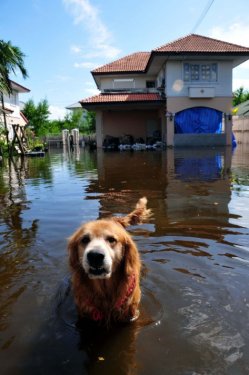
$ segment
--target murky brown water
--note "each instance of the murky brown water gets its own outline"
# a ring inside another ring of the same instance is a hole
[[[51,151],[45,158],[18,160],[14,163],[6,161],[0,168],[0,321],[1,349],[0,360],[1,374],[89,374],[196,375],[249,374],[249,151],[239,146],[232,155],[229,149],[207,150],[172,150],[151,152],[91,153],[81,150],[80,154],[68,156],[58,151]],[[66,239],[81,222],[111,214],[123,214],[129,212],[139,197],[148,196],[149,207],[153,209],[154,216],[150,223],[130,228],[141,253],[146,271],[142,281],[143,293],[140,322],[106,332],[91,326],[77,326],[77,317],[69,290]]]

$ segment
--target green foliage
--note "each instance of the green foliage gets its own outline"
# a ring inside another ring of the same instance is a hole
[[[6,132],[4,126],[4,125],[0,120],[0,156],[4,155],[8,150],[8,146],[6,140]]]
[[[84,134],[88,134],[91,133],[91,123],[90,118],[87,111],[81,109],[77,109],[77,110],[70,111],[65,117],[64,121],[65,121],[63,129],[67,129],[70,131],[75,128],[79,129],[80,133]],[[95,119],[95,115],[94,113],[94,117]]]
[[[248,100],[249,100],[249,91],[244,89],[244,87],[240,87],[235,91],[233,93],[233,106],[236,106]]]
[[[58,135],[62,133],[61,132],[64,127],[64,120],[51,120],[49,121],[48,130],[48,134]]]
[[[0,92],[6,92],[11,95],[12,91],[11,84],[9,77],[11,73],[15,74],[17,69],[19,70],[24,78],[28,77],[27,71],[24,65],[24,58],[25,56],[19,47],[12,45],[10,41],[6,42],[0,39]]]
[[[68,123],[67,122],[68,127],[66,127],[70,130],[71,130],[75,128],[81,129],[80,128],[82,125],[82,115],[83,113],[81,109],[78,109],[71,111],[67,119]]]
[[[0,140],[0,156],[7,155],[8,153],[8,146],[5,140],[1,139]]]
[[[30,150],[33,150],[39,148],[40,150],[44,150],[45,146],[45,145],[41,140],[41,139],[37,137],[36,138],[34,133],[31,129],[27,128],[26,127],[26,131],[25,131],[27,139],[28,139],[28,145]]]
[[[34,131],[36,136],[42,136],[48,133],[49,131],[49,113],[50,115],[48,101],[45,99],[41,101],[36,105],[32,99],[31,99],[29,100],[28,100],[24,107],[23,111],[22,111],[29,122],[29,127]]]
[[[96,124],[95,113],[86,111],[79,108],[79,109],[68,112],[62,120],[49,120],[49,106],[47,100],[43,100],[36,105],[33,100],[26,101],[26,103],[22,112],[23,112],[29,122],[28,128],[33,130],[36,136],[41,137],[47,135],[60,135],[63,129],[67,129],[70,131],[75,128],[79,129],[80,133],[89,135],[95,133]]]
[[[77,109],[69,112],[66,114],[63,120],[50,120],[47,129],[48,130],[47,134],[60,134],[63,129],[67,129],[70,131],[75,128],[79,129],[80,133],[83,134],[91,134],[95,132],[96,121],[95,118],[95,113],[93,112],[88,112],[81,109]]]
[[[13,46],[10,41],[6,42],[0,39],[0,93],[1,107],[4,108],[4,93],[11,94],[12,92],[12,87],[10,78],[10,74],[12,73],[16,74],[17,68],[21,73],[24,79],[28,76],[26,69],[24,66],[24,59],[25,55],[22,52],[17,46]],[[9,151],[9,140],[7,124],[6,115],[3,111],[4,124],[5,130],[5,135],[7,143],[7,147]]]
[[[80,129],[83,134],[91,134],[95,133],[96,129],[96,116],[95,112],[87,111],[86,114],[84,121],[83,127]]]

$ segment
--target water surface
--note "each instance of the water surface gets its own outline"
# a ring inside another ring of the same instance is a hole
[[[240,145],[232,154],[230,148],[153,151],[149,152],[89,152],[84,149],[69,155],[58,150],[51,150],[44,158],[5,160],[0,169],[0,348],[1,374],[171,374],[196,375],[249,374],[249,194],[249,152]],[[129,228],[139,248],[144,266],[142,285],[143,294],[140,321],[134,324],[113,329],[107,332],[88,325],[78,325],[76,312],[69,289],[69,272],[66,247],[68,237],[83,222],[112,214],[119,215],[127,214],[141,196],[147,196],[153,216],[149,223]]]

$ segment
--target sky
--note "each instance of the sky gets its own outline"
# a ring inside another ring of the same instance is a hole
[[[194,33],[249,47],[249,23],[248,0],[155,0],[4,0],[0,0],[0,39],[7,41],[20,48],[25,55],[25,65],[29,76],[25,81],[19,72],[10,77],[15,81],[30,89],[30,93],[20,95],[20,100],[25,101],[33,99],[36,104],[43,99],[47,99],[50,107],[50,118],[63,118],[66,112],[65,107],[97,93],[96,85],[90,72],[97,67],[113,61],[134,52],[151,50],[181,37]],[[234,69],[233,74],[233,91],[241,86],[249,90],[249,61]]]

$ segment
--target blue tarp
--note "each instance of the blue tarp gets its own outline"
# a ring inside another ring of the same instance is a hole
[[[188,181],[192,180],[196,180],[207,181],[220,179],[221,175],[222,165],[222,159],[221,155],[216,155],[212,156],[209,156],[201,158],[195,157],[190,158],[188,157],[183,158],[179,158],[175,160],[175,166],[176,178]]]
[[[176,113],[175,118],[175,134],[183,133],[181,134],[192,133],[221,133],[222,129],[222,112],[211,108],[203,107],[196,107],[194,108],[187,109],[180,112]]]

